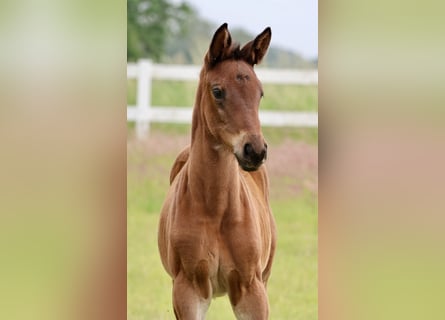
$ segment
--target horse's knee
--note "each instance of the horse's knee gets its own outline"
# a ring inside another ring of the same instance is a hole
[[[269,309],[268,300],[264,284],[261,280],[255,277],[248,282],[242,280],[241,276],[238,271],[232,270],[229,275],[228,279],[229,285],[229,298],[234,311],[238,319],[267,319],[268,317]]]
[[[208,275],[208,267],[207,262],[200,261],[196,267],[194,276],[188,276],[181,270],[174,279],[173,286],[173,307],[176,319],[204,319],[211,300],[211,290]]]

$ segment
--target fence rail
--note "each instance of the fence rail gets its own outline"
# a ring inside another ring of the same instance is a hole
[[[131,63],[127,64],[127,79],[137,79],[137,87],[136,106],[127,106],[127,121],[135,121],[136,125],[136,132],[138,137],[143,137],[147,135],[150,122],[183,123],[191,123],[192,115],[192,108],[173,106],[167,107],[151,106],[151,84],[153,79],[192,81],[198,81],[201,67],[188,65],[176,65],[154,64],[147,60],[140,60],[137,64]],[[310,112],[280,111],[280,112],[260,110],[259,116],[262,125],[269,126],[283,126],[314,127],[318,127],[318,112]],[[309,85],[318,84],[318,71],[267,69],[257,68],[256,72],[258,77],[262,83],[289,84]]]

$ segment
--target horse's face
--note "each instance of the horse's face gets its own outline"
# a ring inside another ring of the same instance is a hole
[[[247,171],[256,170],[267,158],[267,145],[262,134],[258,114],[259,105],[263,92],[261,84],[253,69],[253,65],[260,62],[267,50],[270,41],[271,33],[269,27],[252,41],[247,44],[241,49],[231,46],[231,39],[226,25],[222,25],[216,32],[206,57],[205,64],[201,77],[201,87],[202,97],[201,106],[205,106],[204,115],[207,127],[216,140],[215,148],[224,147],[233,152],[241,167]]]
[[[264,140],[261,130],[258,114],[259,103],[263,94],[261,85],[254,72],[252,66],[242,60],[227,60],[220,63],[210,70],[207,74],[205,82],[205,93],[207,101],[206,120],[211,131],[221,145],[228,147],[235,155],[241,167],[245,170],[250,171],[255,170],[265,161],[267,154],[267,145]]]

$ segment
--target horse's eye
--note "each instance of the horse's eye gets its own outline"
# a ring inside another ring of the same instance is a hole
[[[215,99],[220,100],[222,100],[224,97],[224,92],[221,88],[217,87],[216,87],[212,89],[212,93],[215,98]]]

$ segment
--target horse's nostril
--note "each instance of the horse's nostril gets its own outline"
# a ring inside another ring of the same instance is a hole
[[[267,149],[263,149],[263,150],[260,155],[261,160],[262,160],[266,157]]]
[[[244,146],[244,157],[250,162],[253,164],[259,164],[265,160],[267,156],[267,146],[265,143],[264,147],[259,150],[255,150],[254,146],[250,143],[246,143]]]
[[[244,152],[245,156],[250,156],[252,155],[254,151],[252,145],[250,143],[246,143],[244,147]]]

